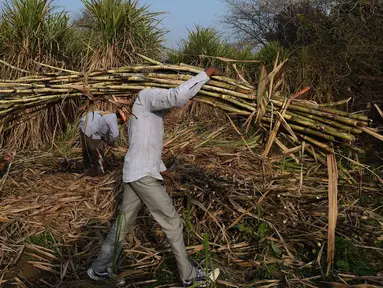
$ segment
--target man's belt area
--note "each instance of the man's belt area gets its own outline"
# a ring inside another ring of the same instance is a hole
[[[93,134],[89,136],[88,137],[94,140],[100,140],[103,138],[101,136],[95,133],[96,134]]]

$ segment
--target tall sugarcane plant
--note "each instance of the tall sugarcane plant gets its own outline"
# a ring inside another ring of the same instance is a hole
[[[1,23],[0,38],[1,47],[0,52],[0,75],[2,79],[14,79],[23,76],[41,72],[48,71],[47,65],[64,68],[71,67],[72,63],[77,63],[83,48],[73,44],[77,42],[73,28],[70,24],[68,15],[64,12],[60,12],[53,6],[51,1],[41,0],[7,0],[2,6],[0,22]],[[56,105],[39,113],[30,121],[23,123],[3,134],[0,140],[0,146],[6,141],[16,147],[22,147],[31,144],[30,148],[35,148],[41,143],[47,143],[56,131],[62,131],[64,127],[60,111],[65,111],[69,118],[74,113],[73,109],[67,109],[70,103],[66,103],[63,107]],[[23,113],[35,113],[35,110],[27,110]]]
[[[213,27],[203,27],[199,25],[196,25],[193,30],[189,30],[186,39],[181,40],[177,49],[170,50],[168,54],[168,60],[172,63],[183,63],[200,67],[215,66],[225,70],[226,73],[231,74],[230,72],[236,73],[238,71],[247,78],[251,79],[255,74],[254,68],[256,68],[255,63],[257,59],[256,55],[251,47],[247,45],[229,43],[224,39],[223,34]],[[229,62],[222,61],[222,59],[236,59],[235,67],[232,66],[233,62],[229,61]]]
[[[2,77],[10,79],[21,75],[27,71],[30,72],[39,71],[42,67],[37,62],[43,62],[48,64],[62,67],[70,57],[72,57],[77,53],[71,53],[72,33],[69,18],[65,12],[56,12],[55,8],[50,2],[42,0],[7,0],[4,4],[2,11],[1,26],[0,36],[2,45],[1,58],[10,65],[1,65],[0,73]],[[12,70],[12,66],[19,68]]]
[[[160,20],[158,17],[163,13],[157,12],[151,12],[148,5],[140,5],[138,0],[83,0],[85,8],[82,19],[79,22],[80,27],[85,28],[85,32],[91,48],[90,59],[90,63],[85,63],[90,65],[92,69],[101,68],[109,68],[132,63],[135,59],[132,53],[134,51],[142,53],[152,57],[157,56],[161,54],[161,45],[165,31],[159,28]]]

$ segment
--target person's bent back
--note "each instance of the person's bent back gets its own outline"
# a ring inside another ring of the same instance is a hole
[[[104,174],[105,170],[104,157],[104,149],[107,144],[112,145],[119,139],[119,132],[118,125],[127,121],[125,115],[121,110],[116,113],[111,113],[99,111],[89,112],[80,120],[80,132],[82,147],[83,160],[84,172],[84,176],[90,175],[95,176]]]

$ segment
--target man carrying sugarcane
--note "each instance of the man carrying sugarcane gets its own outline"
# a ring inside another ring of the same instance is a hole
[[[166,235],[172,251],[175,256],[180,277],[185,287],[189,287],[197,283],[199,287],[204,287],[210,281],[215,281],[219,273],[218,269],[206,272],[205,269],[199,269],[193,266],[188,259],[183,237],[183,223],[163,185],[163,176],[167,177],[169,173],[162,161],[162,154],[164,134],[164,118],[167,111],[174,107],[183,106],[199,92],[203,85],[209,81],[211,76],[220,75],[220,70],[214,67],[210,67],[174,89],[160,89],[154,88],[141,90],[133,106],[132,116],[129,121],[129,150],[125,157],[123,172],[124,189],[123,200],[120,213],[117,219],[104,242],[99,255],[88,270],[89,277],[95,280],[110,279],[114,277],[118,256],[121,252],[126,234],[133,225],[144,203],[155,219],[161,226]],[[117,284],[124,285],[126,280],[120,279]]]
[[[123,111],[120,110],[116,113],[110,113],[99,111],[93,112],[89,112],[80,120],[80,133],[82,146],[82,150],[84,171],[83,176],[96,176],[104,174],[104,151],[106,144],[113,145],[117,140],[119,136],[119,131],[118,126],[126,122],[126,117]]]

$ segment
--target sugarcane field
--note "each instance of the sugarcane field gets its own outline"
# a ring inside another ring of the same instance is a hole
[[[185,1],[167,0],[3,0],[0,6],[0,287],[46,288],[131,287],[163,288],[168,287],[287,287],[349,287],[368,288],[383,287],[383,0],[377,0],[204,0]]]

